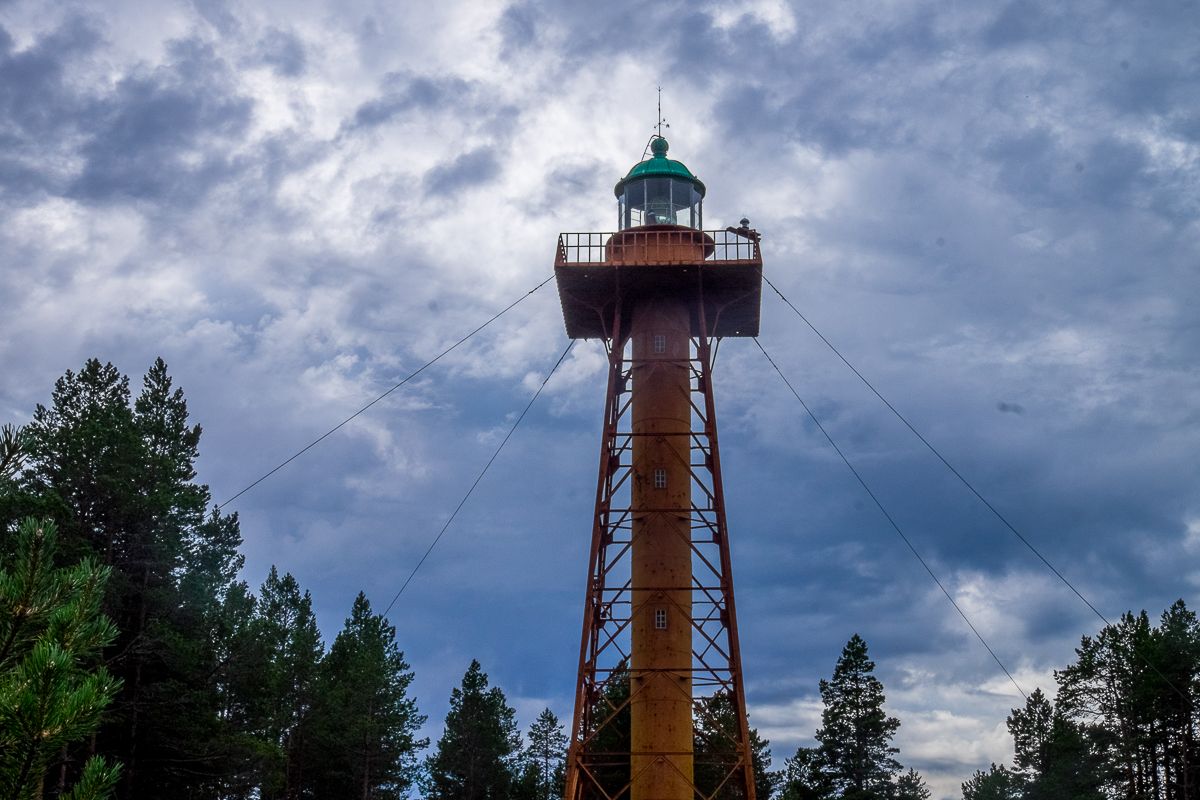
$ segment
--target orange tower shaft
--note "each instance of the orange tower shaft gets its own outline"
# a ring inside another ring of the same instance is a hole
[[[631,800],[689,800],[693,796],[692,639],[691,480],[690,315],[687,303],[679,297],[660,297],[638,301],[632,311],[632,421],[631,664]]]

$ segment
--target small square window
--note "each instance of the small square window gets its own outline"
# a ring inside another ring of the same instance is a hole
[[[653,337],[653,352],[657,354],[661,354],[666,352],[667,346],[666,336],[662,334],[655,334]]]
[[[663,468],[656,468],[654,471],[654,488],[659,489],[663,489],[667,488],[667,471]]]
[[[665,630],[667,627],[667,610],[664,608],[659,608],[655,610],[655,628],[659,630]]]

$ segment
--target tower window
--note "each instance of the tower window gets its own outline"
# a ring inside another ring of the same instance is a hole
[[[667,472],[665,468],[656,468],[654,471],[654,488],[659,489],[663,489],[667,488]]]
[[[662,334],[655,334],[653,337],[653,352],[657,354],[661,354],[666,352],[666,336]]]
[[[665,630],[667,627],[667,610],[664,608],[659,608],[655,610],[655,628],[659,630]]]

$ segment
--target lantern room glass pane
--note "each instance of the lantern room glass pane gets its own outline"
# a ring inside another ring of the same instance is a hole
[[[645,186],[643,181],[632,181],[627,183],[619,201],[619,230],[643,225],[645,202]]]
[[[674,210],[671,203],[671,180],[666,178],[650,178],[645,181],[646,190],[645,221],[646,225],[665,224],[676,224]]]
[[[672,203],[678,224],[685,225],[694,228],[699,228],[698,209],[697,207],[701,197],[690,181],[678,180],[672,180]]]
[[[619,212],[618,225],[621,230],[631,227],[662,224],[681,225],[698,229],[702,227],[701,196],[690,181],[668,178],[651,177],[628,182],[618,202]]]

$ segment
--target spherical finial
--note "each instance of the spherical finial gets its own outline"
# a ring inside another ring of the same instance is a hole
[[[669,147],[667,140],[660,136],[654,138],[651,144],[651,152],[656,157],[665,157]]]

